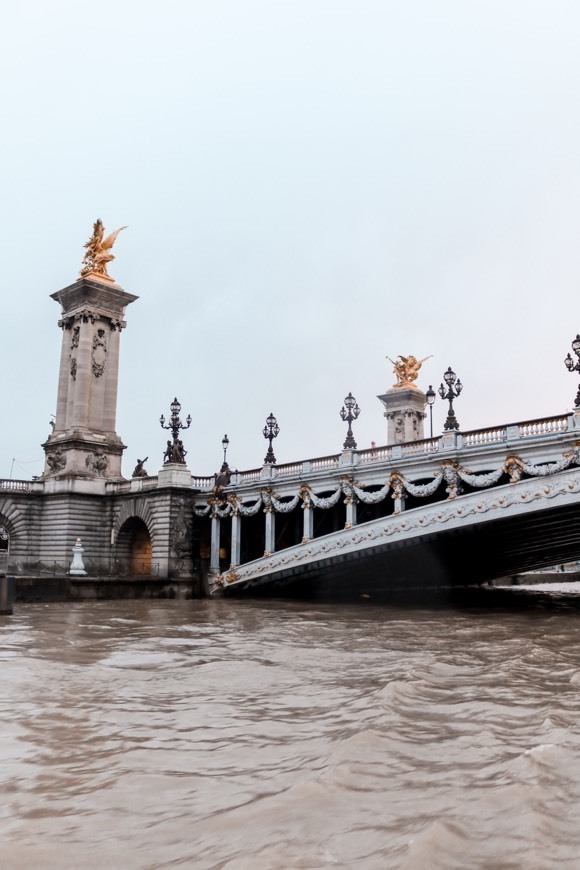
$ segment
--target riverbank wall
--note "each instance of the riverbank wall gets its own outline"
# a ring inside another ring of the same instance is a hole
[[[52,576],[47,577],[21,576],[15,578],[15,603],[33,603],[67,601],[144,599],[179,599],[184,600],[198,597],[198,581],[172,579],[153,577],[129,577],[119,578]]]

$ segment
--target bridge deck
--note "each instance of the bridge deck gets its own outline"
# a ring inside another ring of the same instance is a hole
[[[280,590],[328,594],[366,594],[390,588],[480,583],[502,576],[580,559],[580,469],[572,469],[539,481],[525,480],[499,487],[485,494],[473,493],[457,497],[450,503],[438,503],[358,525],[247,563],[222,576],[213,590],[232,592],[267,586],[269,591]]]

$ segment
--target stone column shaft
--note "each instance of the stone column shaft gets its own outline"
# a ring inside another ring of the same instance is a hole
[[[345,528],[349,528],[356,525],[357,519],[357,506],[355,501],[351,498],[346,500],[346,523]]]
[[[219,550],[220,552],[220,526],[221,522],[219,517],[211,517],[211,533],[210,556],[210,574],[214,575],[220,573]]]
[[[265,511],[265,554],[272,554],[275,550],[275,514],[272,508],[267,508]]]
[[[230,558],[231,566],[235,567],[240,564],[241,534],[241,517],[236,514],[232,514],[231,519],[231,551]]]
[[[63,323],[63,330],[58,384],[57,403],[55,422],[55,431],[59,432],[65,430],[67,423],[67,408],[68,392],[70,376],[70,349],[72,337],[72,333],[70,327]]]
[[[120,328],[112,328],[109,334],[108,349],[106,366],[104,376],[104,404],[102,425],[104,430],[110,433],[114,433],[116,429],[116,417],[118,382],[118,372],[120,340]]]
[[[313,528],[313,507],[304,505],[303,510],[303,540],[304,542],[312,540],[314,535]]]
[[[77,354],[76,378],[74,382],[74,404],[71,424],[73,428],[82,428],[87,429],[89,425],[89,412],[92,370],[91,365],[93,330],[93,324],[89,321],[82,320],[80,323],[79,342]]]

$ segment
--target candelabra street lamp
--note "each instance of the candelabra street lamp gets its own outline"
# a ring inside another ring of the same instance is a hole
[[[459,424],[455,415],[453,407],[453,400],[459,396],[463,388],[462,384],[450,367],[448,369],[443,376],[446,386],[442,382],[439,389],[439,393],[442,399],[447,399],[449,402],[449,411],[444,426],[446,431],[459,429]]]
[[[430,421],[430,437],[433,438],[433,405],[436,399],[436,394],[431,385],[429,387],[425,394],[426,401],[429,407]]]
[[[227,434],[226,434],[222,440],[223,455],[223,461],[224,465],[227,464],[226,457],[227,451],[229,444],[229,440]]]
[[[351,392],[348,395],[344,400],[344,404],[340,412],[341,419],[349,424],[346,438],[343,445],[343,449],[357,449],[357,444],[354,438],[352,428],[352,422],[357,419],[360,413],[360,409],[356,401]]]
[[[571,347],[578,359],[579,360],[575,363],[569,352],[564,362],[569,372],[580,371],[580,335],[577,334],[576,338],[572,342]],[[580,407],[580,387],[579,385],[575,400],[575,407]]]
[[[185,457],[187,453],[179,436],[179,432],[190,427],[192,419],[190,414],[186,419],[186,423],[183,424],[179,416],[181,409],[181,405],[175,397],[170,406],[171,416],[166,425],[164,415],[161,415],[160,422],[161,427],[172,432],[172,441],[167,440],[167,446],[164,455],[164,464],[172,463],[185,464]]]
[[[264,460],[264,465],[272,465],[276,464],[276,459],[272,447],[272,440],[278,436],[280,429],[277,421],[272,412],[266,419],[266,424],[263,430],[263,435],[269,442],[269,447]]]

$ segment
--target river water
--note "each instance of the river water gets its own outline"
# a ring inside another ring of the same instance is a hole
[[[317,868],[543,868],[580,868],[580,596],[536,594],[532,605],[522,607],[527,593],[518,589],[516,608],[503,600],[424,607],[253,601],[148,601],[18,605],[12,617],[0,617],[0,868],[14,868]]]

